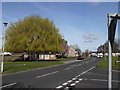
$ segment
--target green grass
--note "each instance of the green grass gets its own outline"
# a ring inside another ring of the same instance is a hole
[[[120,70],[120,62],[115,62],[119,60],[118,57],[112,57],[112,69],[115,70]],[[103,69],[107,69],[108,67],[108,56],[106,59],[102,59],[98,65],[96,66],[99,68]]]
[[[55,61],[18,61],[14,62],[10,61],[5,61],[4,64],[4,70],[3,74],[12,73],[21,71],[30,70],[38,68],[40,68],[52,66],[62,64],[64,63],[64,61],[72,60],[76,60],[76,58],[60,58]]]
[[[63,62],[59,61],[35,61],[27,62],[29,61],[25,62],[21,61],[13,62],[7,61],[5,62],[4,63],[4,73],[10,73],[22,71],[27,70],[31,70],[37,68],[47,67],[56,65],[63,64]]]

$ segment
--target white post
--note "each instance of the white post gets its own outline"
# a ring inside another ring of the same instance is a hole
[[[1,74],[4,70],[3,71],[4,66],[4,45],[5,37],[4,26],[3,27],[3,31],[2,44],[2,55],[1,68]]]
[[[3,24],[4,24],[3,28],[3,32],[2,45],[2,55],[1,68],[1,74],[4,70],[4,50],[5,38],[5,32],[6,28],[4,27],[6,27],[8,23],[4,22]]]
[[[108,48],[109,46],[108,51],[108,65],[109,63],[108,68],[108,89],[111,90],[112,88],[112,81],[111,83],[112,79],[112,55],[111,57],[112,53],[112,50],[110,41],[108,39]],[[109,30],[109,26],[111,21],[110,14],[108,14],[108,30]],[[108,31],[108,32],[109,32],[110,31]]]
[[[1,67],[1,74],[3,71],[3,67],[4,55],[2,55]],[[3,53],[3,52],[2,51],[2,53]]]
[[[113,89],[112,88],[112,52],[111,45],[110,41],[108,41],[109,45],[109,71],[108,76],[109,74],[108,79],[108,86],[109,90]]]
[[[3,71],[3,69],[4,65],[3,67],[4,63],[3,65],[4,61],[4,35],[5,37],[4,33],[4,29],[3,30],[2,44],[2,55],[1,68],[1,74]]]

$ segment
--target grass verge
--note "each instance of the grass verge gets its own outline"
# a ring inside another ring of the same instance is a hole
[[[47,67],[57,65],[64,64],[64,61],[67,61],[76,60],[76,58],[60,58],[55,61],[18,61],[14,62],[10,61],[5,61],[4,64],[4,70],[3,74],[12,73],[21,71],[30,70],[34,69],[39,68]]]
[[[62,64],[64,63],[60,61],[35,61],[27,62],[29,61],[25,62],[21,61],[13,62],[7,61],[5,62],[4,63],[4,73],[3,74],[17,72],[27,70],[31,70],[36,68],[40,68],[52,66]]]
[[[112,57],[112,69],[115,70],[120,70],[120,62],[116,62],[120,60],[119,59],[118,57]],[[105,58],[107,59],[104,58],[101,60],[99,64],[97,64],[97,67],[103,69],[108,69],[108,57]]]

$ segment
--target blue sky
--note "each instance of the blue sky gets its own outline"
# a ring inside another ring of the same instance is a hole
[[[108,3],[102,2],[78,2],[74,3],[70,2],[62,2],[64,3],[58,2],[44,2],[46,3],[40,2],[19,2],[13,3],[3,2],[2,5],[2,20],[7,22],[10,23],[16,22],[21,19],[22,19],[26,16],[33,15],[38,15],[44,18],[48,18],[53,21],[57,28],[59,28],[59,31],[62,36],[67,40],[69,45],[72,45],[77,44],[82,51],[87,50],[85,49],[93,50],[95,51],[99,45],[104,44],[102,43],[106,42],[108,36],[107,35],[107,13],[118,13],[118,3],[116,2],[106,2]],[[1,35],[0,37],[2,37]],[[2,31],[3,33],[3,30]]]

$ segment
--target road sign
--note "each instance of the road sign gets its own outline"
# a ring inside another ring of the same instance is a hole
[[[108,40],[110,41],[112,49],[113,49],[113,46],[115,35],[117,23],[117,20],[120,19],[120,14],[108,14],[109,21],[108,25],[109,23],[108,28]]]

